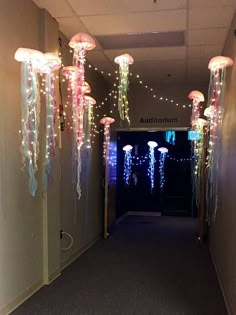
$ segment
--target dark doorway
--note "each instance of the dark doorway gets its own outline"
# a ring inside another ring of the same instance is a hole
[[[192,206],[191,160],[192,160],[191,152],[191,143],[188,139],[188,131],[176,131],[175,134],[176,139],[175,144],[171,144],[166,141],[166,135],[165,131],[151,132],[138,132],[118,132],[117,137],[117,218],[128,211],[143,212],[159,212],[163,215],[184,216],[195,216]],[[124,154],[123,147],[128,144],[132,146],[132,165],[129,185],[125,184],[124,175]],[[154,187],[151,191],[150,178],[148,175],[149,159],[149,150],[148,141],[154,141],[158,143],[158,147],[154,149],[155,158]],[[165,161],[164,169],[165,173],[165,182],[162,192],[160,188],[160,173],[159,169],[160,165],[159,161],[160,153],[157,149],[161,147],[169,148]]]

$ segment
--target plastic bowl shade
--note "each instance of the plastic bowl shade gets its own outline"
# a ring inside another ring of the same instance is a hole
[[[188,96],[189,99],[193,99],[197,98],[199,101],[200,102],[204,102],[205,99],[203,93],[197,90],[193,90],[193,92],[192,90]]]
[[[127,152],[132,150],[133,148],[133,146],[129,145],[127,145],[123,147],[123,151],[126,151]]]
[[[157,142],[153,141],[150,141],[147,143],[150,148],[154,148],[158,146]]]
[[[115,122],[115,119],[114,119],[110,117],[103,117],[100,121],[100,123],[105,125],[106,124],[111,124]]]
[[[134,60],[132,56],[128,54],[123,54],[121,55],[120,55],[116,57],[115,56],[114,62],[118,64],[121,64],[126,61],[127,62],[130,64],[133,64],[134,62]]]
[[[83,85],[82,89],[83,93],[87,94],[85,93],[91,93],[91,89],[90,85],[86,82],[84,82]]]
[[[159,150],[158,151],[162,153],[168,153],[168,149],[165,147],[161,147],[157,149]]]
[[[205,116],[209,118],[213,117],[214,115],[215,109],[213,105],[212,105],[208,107],[204,110],[204,116]]]
[[[234,63],[232,59],[228,57],[222,56],[214,56],[210,61],[208,65],[208,69],[212,70],[221,69],[225,68],[226,67],[232,66]]]
[[[20,62],[29,60],[38,59],[42,61],[44,58],[44,54],[41,52],[37,50],[26,48],[18,48],[16,51],[14,56],[15,60],[19,61]]]
[[[88,105],[95,105],[96,104],[96,100],[90,96],[85,95],[84,98],[85,104]]]
[[[49,73],[53,72],[57,70],[61,67],[61,60],[56,53],[45,53],[44,56],[44,61],[40,70],[41,73]]]
[[[95,48],[96,46],[95,40],[89,35],[84,33],[78,33],[72,37],[69,43],[69,46],[74,49],[75,48],[81,45],[82,45],[85,50],[91,50]]]

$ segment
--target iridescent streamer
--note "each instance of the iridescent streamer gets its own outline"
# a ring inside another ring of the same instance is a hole
[[[29,184],[29,190],[32,196],[35,196],[37,190],[38,184],[36,179],[35,174],[37,170],[37,163],[39,152],[39,144],[38,139],[39,133],[40,99],[38,77],[37,73],[34,68],[31,60],[22,62],[21,71],[21,83],[22,105],[22,142],[21,146],[22,158],[23,163],[25,164],[25,160],[28,160]]]
[[[119,87],[118,104],[118,108],[121,120],[127,120],[128,124],[130,124],[129,111],[128,94],[129,78],[128,80],[129,74],[129,65],[133,63],[134,62],[133,58],[129,55],[128,54],[124,54],[115,58],[115,63],[119,64]]]

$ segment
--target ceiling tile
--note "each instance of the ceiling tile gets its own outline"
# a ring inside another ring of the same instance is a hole
[[[118,0],[120,1],[114,0],[90,0],[84,1],[72,0],[68,0],[68,2],[73,8],[79,16],[84,15],[95,15],[116,14],[134,12],[143,12],[161,10],[186,9],[186,0],[158,0],[156,4],[152,1],[134,0]]]
[[[189,0],[189,7],[192,8],[206,8],[213,7],[211,8],[219,7],[230,6],[234,6],[236,5],[235,0]]]
[[[79,32],[83,32],[87,33],[87,31],[86,29],[81,22],[78,17],[69,17],[67,18],[57,18],[57,20],[59,24],[59,28],[62,33],[69,39],[73,36]]]
[[[182,60],[173,60],[166,63],[159,61],[152,62],[150,61],[138,62],[134,63],[130,68],[130,70],[133,74],[137,74],[141,75],[139,80],[143,80],[144,85],[145,84],[150,82],[148,81],[164,82],[162,81],[173,82],[183,81],[185,80],[186,72],[186,64],[185,60],[181,61]]]
[[[199,82],[203,83],[204,82],[208,83],[209,81],[210,73],[209,75],[208,65],[208,61],[203,58],[202,60],[198,58],[196,59],[192,58],[188,60],[188,63],[187,67],[188,71],[187,78],[188,76],[188,81],[193,82]]]
[[[186,49],[188,49],[188,58],[191,59],[199,59],[198,65],[199,64],[201,60],[208,61],[213,57],[221,54],[222,52],[222,47],[217,45],[213,45],[211,46],[190,46]]]
[[[71,17],[76,15],[68,3],[64,0],[33,0],[39,8],[43,8],[47,10],[53,17]]]
[[[104,51],[108,58],[113,62],[113,61],[115,57],[124,53],[128,53],[129,54],[133,57],[135,62],[140,61],[156,61],[177,60],[185,60],[186,56],[186,47],[169,47],[167,48],[140,48],[136,49],[116,50],[106,50]]]
[[[134,32],[142,33],[143,32],[168,31],[183,30],[186,28],[186,10],[171,10],[173,11],[150,12],[138,13],[134,14],[112,15],[89,16],[85,17],[81,17],[81,20],[87,28],[91,34],[96,35],[120,34],[124,34]]]
[[[222,8],[216,7],[210,9],[202,8],[190,9],[189,14],[189,28],[192,29],[208,28],[221,27],[227,27],[231,24],[232,18],[234,14],[234,10],[232,10],[232,7],[225,7],[222,11]]]
[[[223,45],[227,34],[228,30],[227,28],[214,28],[210,29],[201,29],[189,30],[188,32],[187,41],[188,45]]]

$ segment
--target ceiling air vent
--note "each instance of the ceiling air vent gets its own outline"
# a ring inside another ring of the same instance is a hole
[[[184,31],[175,31],[173,32],[163,32],[141,33],[132,33],[120,35],[102,35],[96,36],[96,39],[99,43],[103,49],[120,49],[137,48],[160,47],[164,47],[185,46],[185,37]]]

